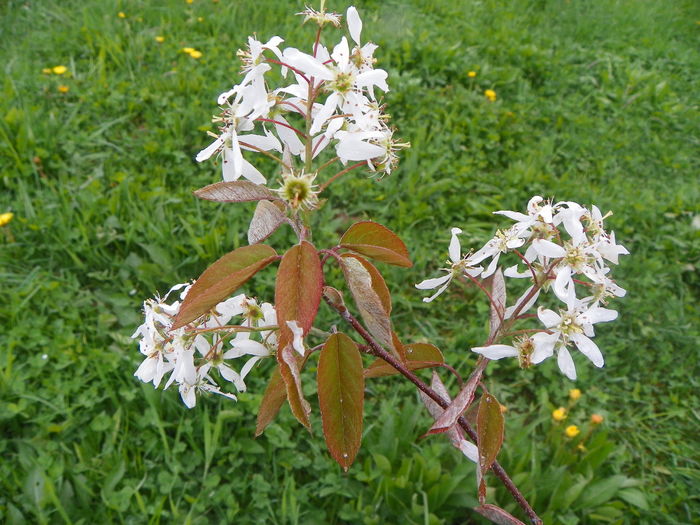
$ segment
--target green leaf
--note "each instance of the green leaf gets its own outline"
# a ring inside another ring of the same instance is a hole
[[[249,244],[255,244],[263,241],[275,232],[287,219],[284,213],[284,207],[281,203],[261,200],[256,207],[254,214],[249,226],[248,233],[248,240]]]
[[[567,509],[573,505],[573,504],[579,497],[583,492],[585,488],[591,480],[587,478],[583,478],[578,481],[568,488],[564,494],[559,500],[562,503],[556,507],[552,507],[553,511],[558,508]]]
[[[405,364],[410,370],[415,370],[437,366],[444,363],[444,357],[437,347],[428,343],[415,343],[404,346],[406,359]],[[394,375],[399,373],[394,367],[380,358],[377,358],[364,372],[365,378],[374,378]]]
[[[357,344],[344,333],[337,333],[330,336],[322,349],[318,365],[318,394],[325,440],[329,451],[337,463],[346,471],[353,462],[359,449],[362,435],[363,417],[364,384],[362,359]]]
[[[276,259],[277,255],[275,250],[266,245],[253,245],[239,248],[225,255],[207,268],[190,289],[171,328],[178,328],[196,319],[207,312],[230,295],[260,270]]]
[[[504,434],[504,417],[503,417],[500,404],[495,397],[490,394],[484,394],[481,399],[477,416],[477,443],[479,451],[479,462],[482,475],[487,472],[495,460],[503,442]]]
[[[649,505],[645,493],[637,489],[632,488],[628,488],[620,491],[618,495],[622,500],[643,510],[649,510]]]
[[[626,476],[616,475],[591,484],[584,492],[582,497],[579,499],[574,508],[577,509],[592,509],[599,506],[613,498],[626,480]]]
[[[367,328],[372,335],[377,338],[382,345],[393,349],[393,340],[391,324],[389,316],[391,309],[391,298],[383,278],[373,265],[361,257],[353,254],[344,254],[341,258],[342,269],[346,280],[354,299],[359,312]]]
[[[370,221],[363,221],[353,225],[345,232],[340,241],[341,246],[376,260],[397,266],[408,267],[412,266],[406,246],[400,238],[390,230],[381,224]]]
[[[281,200],[278,195],[266,187],[247,181],[232,181],[230,182],[221,182],[209,185],[195,191],[194,195],[203,199],[216,202],[246,202],[264,200]]]
[[[273,421],[280,409],[286,398],[286,387],[278,366],[274,371],[268,383],[258,410],[257,420],[255,434],[256,437],[262,434],[266,427]]]

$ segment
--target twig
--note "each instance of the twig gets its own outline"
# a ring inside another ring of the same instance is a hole
[[[366,164],[366,162],[359,162],[339,172],[334,175],[328,180],[320,186],[318,193],[322,192],[334,181],[343,175],[354,169]]]
[[[366,341],[373,354],[387,362],[441,407],[445,410],[450,404],[444,399],[374,340],[370,334],[348,310],[345,306],[334,304],[324,297],[324,299],[329,306],[338,312],[341,317],[352,326],[355,331]],[[498,462],[494,461],[490,468],[501,481],[529,518],[533,525],[542,525],[542,521],[532,508],[508,475]],[[457,421],[460,426],[476,444],[478,435],[464,417],[460,417]]]

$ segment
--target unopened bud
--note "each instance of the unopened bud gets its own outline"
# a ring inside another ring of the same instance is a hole
[[[604,420],[603,416],[599,414],[592,414],[590,420],[592,424],[597,425],[601,424]]]

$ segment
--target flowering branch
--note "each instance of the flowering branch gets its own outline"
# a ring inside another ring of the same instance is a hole
[[[324,296],[325,302],[339,314],[367,343],[373,355],[382,359],[388,363],[426,395],[444,409],[448,408],[449,403],[407,368],[390,353],[385,350],[350,312],[346,307],[334,303]],[[491,467],[494,473],[512,495],[534,525],[541,525],[542,521],[498,462],[494,462]],[[475,443],[477,442],[477,434],[463,416],[457,419],[460,426]],[[473,374],[480,375],[489,360],[483,359]]]
[[[220,156],[223,181],[195,191],[195,196],[217,202],[258,202],[248,230],[248,243],[217,259],[195,282],[176,285],[164,296],[144,302],[144,323],[133,333],[145,358],[134,375],[144,382],[175,384],[186,407],[195,407],[198,393],[214,393],[236,400],[236,396],[218,385],[223,380],[238,393],[246,390],[245,378],[261,359],[274,356],[277,364],[260,406],[256,434],[263,432],[286,399],[296,419],[310,430],[311,406],[304,397],[302,373],[310,355],[318,354],[317,392],[326,444],[332,457],[347,471],[355,459],[362,438],[364,379],[399,373],[417,387],[436,421],[427,434],[446,432],[454,445],[478,465],[480,512],[514,523],[502,509],[486,504],[485,473],[492,469],[533,523],[542,522],[496,460],[503,441],[505,423],[500,404],[480,381],[489,361],[516,356],[524,369],[555,356],[560,370],[573,381],[577,373],[569,349],[575,347],[598,367],[603,366],[603,355],[593,341],[593,324],[614,320],[618,313],[603,307],[611,299],[627,293],[611,279],[609,264],[628,252],[602,227],[605,218],[594,205],[590,210],[574,202],[549,202],[536,195],[528,203],[526,212],[496,211],[515,223],[499,231],[482,248],[462,254],[459,228],[452,228],[447,263],[440,276],[417,283],[418,290],[436,290],[422,301],[431,302],[446,291],[453,279],[482,289],[490,304],[489,334],[483,346],[470,348],[480,356],[466,383],[437,347],[429,343],[400,344],[392,326],[392,297],[382,275],[371,260],[402,267],[413,266],[406,245],[393,231],[373,221],[355,222],[331,248],[317,248],[311,243],[314,212],[320,207],[319,195],[348,172],[364,167],[378,178],[392,173],[398,162],[398,151],[411,145],[395,139],[377,91],[388,92],[387,71],[375,68],[375,43],[361,43],[362,22],[354,6],[346,11],[348,35],[330,50],[321,43],[321,32],[325,25],[340,27],[341,15],[326,11],[322,3],[319,11],[307,7],[300,15],[318,25],[310,54],[292,47],[280,48],[284,40],[277,35],[263,43],[249,36],[247,49],[238,51],[244,79],[217,98],[221,113],[213,117],[219,134],[208,132],[215,139],[195,156],[198,162]],[[259,272],[277,264],[274,305],[242,294],[230,297]],[[315,325],[321,297],[368,343],[360,345],[333,327],[324,329]],[[341,292],[326,285],[325,264],[332,257],[338,264],[363,324],[347,310]],[[456,377],[461,389],[453,401],[435,373],[431,387],[416,376],[413,369],[443,367]],[[299,242],[279,253],[263,242],[284,225],[291,226]],[[281,173],[263,174],[247,158],[252,152],[272,159],[281,165]],[[527,279],[531,284],[511,306],[507,306],[506,279]],[[479,386],[482,392],[478,408],[476,432],[463,416]],[[278,78],[294,77],[291,83],[272,88],[267,74],[276,65],[283,67]],[[321,172],[337,162],[343,166],[319,186],[315,182]],[[534,304],[553,296],[564,304],[557,311]],[[517,256],[516,264],[503,270],[498,263],[512,253]],[[544,326],[514,330],[516,323],[538,321]],[[310,334],[326,341],[309,349],[305,341]],[[362,352],[379,358],[363,369]],[[267,177],[277,178],[280,186],[270,189]],[[246,359],[234,370],[235,359]],[[180,299],[167,299],[177,291]]]

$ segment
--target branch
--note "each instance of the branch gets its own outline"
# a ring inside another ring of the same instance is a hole
[[[331,183],[343,175],[356,168],[366,165],[366,162],[362,161],[364,162],[359,162],[339,172],[334,175],[328,180],[323,184],[321,186],[318,192],[319,193],[323,192]]]
[[[424,393],[445,410],[450,404],[444,399],[374,340],[369,333],[349,311],[345,306],[332,304],[324,295],[324,299],[329,306],[338,312],[341,317],[352,326],[355,331],[367,342],[372,354],[386,361]],[[542,525],[542,521],[537,515],[525,498],[499,463],[495,460],[491,468],[494,473],[501,481],[529,518],[533,525]],[[464,417],[460,417],[457,422],[473,442],[477,443],[477,434]]]

